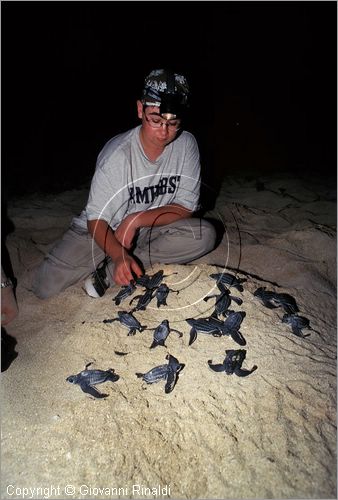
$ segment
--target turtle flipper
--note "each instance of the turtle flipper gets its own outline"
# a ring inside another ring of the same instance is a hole
[[[108,394],[103,394],[98,391],[92,386],[88,384],[84,383],[83,383],[79,385],[81,386],[79,387],[83,390],[82,391],[91,395],[96,398],[104,398],[108,396]]]
[[[192,343],[196,340],[197,336],[197,330],[194,328],[193,327],[190,331],[190,335],[189,346],[193,344]]]
[[[246,345],[246,341],[242,335],[240,331],[236,331],[234,330],[230,332],[230,334],[233,340],[237,343],[242,346]]]
[[[271,304],[271,299],[262,299],[264,298],[261,299],[264,306],[270,309],[278,308],[279,306],[280,305],[276,305],[272,303]]]
[[[130,305],[137,299],[141,297],[142,297],[142,295],[138,295],[134,297],[130,300],[129,305]]]
[[[156,340],[154,339],[150,347],[150,349],[152,349],[158,346],[160,346],[167,347],[164,342],[166,342],[162,339],[160,340]]]
[[[208,364],[211,369],[216,372],[220,372],[225,371],[225,368],[224,363],[220,364],[212,364],[212,360],[208,360]]]
[[[236,367],[234,371],[235,374],[240,377],[245,377],[247,376],[257,369],[257,367],[255,364],[251,370],[243,369],[239,367]]]
[[[211,296],[207,296],[202,299],[206,302],[211,298],[218,297],[218,295],[209,295]]]
[[[295,299],[290,295],[288,294],[279,294],[278,296],[280,304],[284,310],[286,314],[295,314],[299,312],[299,309]]]
[[[183,370],[183,369],[185,366],[185,364],[184,363],[180,363],[177,369],[177,373],[178,373]]]
[[[310,335],[311,334],[304,335],[302,332],[301,328],[297,327],[299,326],[295,324],[292,324],[292,331],[296,336],[304,338]]]
[[[285,313],[291,315],[289,314],[294,314],[296,312],[294,308],[295,307],[290,306],[287,304],[282,304],[282,308],[284,309]]]
[[[183,333],[175,329],[171,329],[170,331],[172,331],[176,332],[179,336],[180,337],[184,336],[183,335]]]
[[[115,381],[119,380],[120,376],[115,373],[113,369],[110,369],[109,372],[110,372],[108,376],[107,375],[107,380],[111,381],[112,382],[117,382]]]
[[[173,390],[177,380],[177,372],[175,372],[170,370],[168,374],[167,381],[165,385],[165,393],[169,393]]]
[[[303,335],[301,331],[297,325],[292,325],[292,331],[296,336],[303,337]]]
[[[241,298],[230,295],[229,297],[235,302],[239,305],[242,305],[243,301]]]
[[[115,321],[118,321],[119,319],[120,318],[115,318],[113,319],[107,319],[103,320],[103,323],[111,323]]]

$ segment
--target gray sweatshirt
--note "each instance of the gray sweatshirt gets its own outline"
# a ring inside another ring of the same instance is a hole
[[[87,229],[87,220],[104,219],[114,231],[127,215],[137,212],[156,208],[175,203],[183,206],[192,211],[196,211],[199,207],[200,181],[200,160],[198,146],[195,138],[191,133],[184,131],[171,143],[167,145],[162,153],[155,162],[150,161],[145,154],[139,136],[141,125],[117,136],[107,142],[98,156],[95,173],[92,180],[88,201],[86,207],[79,216],[73,219],[73,223],[83,229]]]

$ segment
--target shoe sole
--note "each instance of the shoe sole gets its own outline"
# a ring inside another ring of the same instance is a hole
[[[92,282],[92,278],[90,277],[88,278],[87,278],[84,284],[84,289],[89,296],[93,298],[99,298],[103,296],[106,290],[103,290],[103,294],[102,292],[101,296],[95,288]]]

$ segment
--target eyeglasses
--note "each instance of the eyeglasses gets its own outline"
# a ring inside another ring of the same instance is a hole
[[[160,116],[156,114],[148,116],[147,116],[145,112],[144,111],[145,118],[146,120],[152,128],[160,128],[164,125],[165,126],[171,131],[178,131],[180,127],[180,120],[163,120]]]

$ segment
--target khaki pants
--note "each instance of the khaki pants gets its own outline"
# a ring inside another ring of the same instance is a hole
[[[61,292],[70,286],[88,277],[96,268],[105,257],[104,253],[98,246],[88,232],[72,225],[46,256],[33,277],[32,290],[40,299],[48,298]],[[215,227],[206,220],[197,218],[189,218],[177,221],[167,225],[141,229],[139,233],[133,253],[141,262],[145,270],[157,263],[187,263],[204,255],[214,248],[216,237]],[[112,275],[113,264],[110,260],[108,267],[107,276],[110,281],[110,286],[113,286]]]

